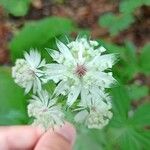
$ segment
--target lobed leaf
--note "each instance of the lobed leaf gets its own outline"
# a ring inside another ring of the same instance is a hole
[[[133,117],[131,119],[131,123],[135,126],[144,128],[146,126],[150,126],[150,116],[149,112],[150,108],[150,103],[146,103],[142,105],[138,107],[138,108],[134,113]]]
[[[150,44],[145,45],[142,49],[141,52],[141,54],[139,60],[140,71],[148,75],[150,75],[150,62],[149,64],[150,58]]]
[[[123,88],[125,87],[121,85],[117,87],[112,89],[110,95],[111,93],[112,98],[112,102],[113,106],[112,105],[114,115],[112,124],[115,126],[117,126],[118,122],[121,126],[122,123],[125,123],[128,117],[128,111],[130,107],[130,102],[128,94],[125,88]]]
[[[148,87],[143,85],[142,87],[142,85],[132,84],[133,85],[128,85],[127,88],[129,96],[132,102],[132,100],[139,100],[144,97],[148,95],[149,93],[149,88]]]
[[[101,16],[99,20],[99,24],[103,27],[109,28],[108,29],[111,34],[111,36],[115,36],[116,35],[121,31],[123,31],[123,30],[128,28],[130,25],[131,24],[133,23],[134,19],[132,15],[124,15],[122,14],[118,15],[114,15],[113,13],[109,13],[107,14],[103,14],[105,15]]]

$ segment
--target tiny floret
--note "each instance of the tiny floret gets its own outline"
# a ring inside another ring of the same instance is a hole
[[[33,93],[36,93],[36,91],[41,90],[41,81],[43,80],[42,78],[44,74],[42,70],[41,69],[45,64],[45,60],[41,61],[41,56],[37,51],[31,50],[30,53],[27,53],[27,51],[24,55],[25,58],[23,59],[18,59],[15,64],[15,65],[12,69],[12,76],[17,84],[23,88],[25,88],[25,93],[28,93],[33,87]]]
[[[110,119],[111,119],[113,115],[111,111],[112,106],[111,104],[110,97],[106,94],[104,94],[100,96],[102,97],[92,97],[92,95],[88,97],[87,101],[81,102],[79,106],[79,109],[76,109],[79,111],[74,118],[76,122],[80,123],[84,123],[88,128],[95,128],[100,129],[107,125]]]
[[[33,125],[35,126],[39,126],[43,128],[44,130],[48,130],[50,128],[54,128],[55,125],[59,126],[63,125],[64,121],[64,115],[61,109],[61,106],[57,104],[57,103],[56,99],[51,99],[51,97],[48,93],[47,91],[42,91],[38,93],[36,97],[36,95],[33,95],[28,106],[28,111],[29,117],[33,117],[34,119]]]

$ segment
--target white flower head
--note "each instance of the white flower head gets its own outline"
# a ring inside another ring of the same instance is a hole
[[[112,108],[110,101],[110,97],[105,97],[105,103],[104,101],[100,99],[96,99],[96,100],[92,98],[91,97],[91,101],[89,100],[87,105],[86,108],[84,104],[83,107],[81,103],[80,107],[82,107],[78,110],[81,110],[76,114],[75,118],[74,118],[77,123],[83,123],[89,128],[95,128],[100,129],[107,125],[109,121],[112,117],[111,106]]]
[[[98,94],[106,88],[110,88],[111,86],[116,80],[113,78],[112,73],[110,70],[116,61],[116,57],[115,54],[102,54],[102,53],[107,50],[102,46],[98,47],[98,42],[96,41],[91,41],[86,39],[88,38],[77,38],[76,40],[71,42],[67,45],[66,45],[61,42],[57,40],[57,46],[59,50],[59,51],[52,50],[48,50],[51,56],[56,62],[57,63],[48,64],[46,73],[49,80],[53,80],[54,82],[58,83],[58,85],[55,90],[55,94],[57,95],[61,94],[66,95],[68,95],[67,102],[67,103],[70,107],[76,100],[79,96],[81,93],[81,101],[87,97],[89,93],[94,93]]]
[[[42,92],[38,92],[38,96],[33,95],[28,106],[28,113],[29,117],[33,117],[35,118],[33,124],[35,126],[39,126],[43,128],[44,130],[48,130],[50,128],[54,128],[55,125],[61,126],[64,122],[64,114],[61,109],[61,106],[55,103],[57,102],[56,99],[51,99],[51,97],[48,93],[47,91],[40,91]]]
[[[112,109],[111,100],[105,89],[111,87],[116,81],[113,77],[111,70],[117,59],[116,54],[105,54],[106,50],[103,46],[99,45],[98,41],[93,41],[88,39],[84,37],[78,37],[76,40],[69,43],[65,45],[65,44],[58,40],[55,40],[59,51],[55,50],[47,49],[50,55],[55,62],[54,63],[46,64],[45,60],[41,60],[41,55],[35,50],[31,50],[29,53],[25,52],[24,59],[18,59],[15,65],[12,69],[12,76],[17,84],[21,87],[25,89],[25,94],[32,90],[34,94],[31,99],[28,106],[28,116],[34,118],[33,125],[42,127],[46,132],[49,128],[53,128],[57,125],[61,126],[64,122],[64,114],[61,106],[57,101],[56,97],[63,95],[67,97],[67,106],[71,107],[77,99],[79,99],[75,106],[79,108],[74,111],[79,111],[74,118],[76,122],[83,123],[89,128],[96,128],[100,129],[107,125],[112,116],[111,107]],[[42,84],[46,83],[50,80],[54,81],[57,85],[52,96],[42,89]]]
[[[26,58],[22,59],[17,59],[17,60],[14,67],[12,69],[12,76],[17,84],[23,88],[25,88],[25,93],[28,93],[33,87],[33,93],[36,93],[36,91],[41,90],[41,84],[43,73],[44,72],[40,69],[44,66],[45,66],[45,60],[42,60],[41,62],[41,55],[35,50],[31,50],[29,53],[25,52],[24,57]]]

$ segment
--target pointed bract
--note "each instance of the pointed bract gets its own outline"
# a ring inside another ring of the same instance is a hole
[[[40,91],[42,92],[38,92],[37,96],[35,95],[33,95],[31,100],[29,101],[28,110],[29,117],[33,117],[35,118],[33,124],[34,126],[38,126],[42,127],[45,131],[49,129],[50,128],[54,128],[55,126],[59,126],[63,125],[64,121],[64,115],[61,109],[61,106],[57,104],[57,103],[56,99],[51,99],[51,97],[48,93],[47,91]]]
[[[17,84],[23,88],[25,88],[25,93],[27,94],[33,87],[33,93],[37,93],[36,92],[41,90],[42,79],[44,75],[44,73],[42,69],[40,68],[45,67],[45,60],[42,60],[41,62],[41,56],[37,51],[33,50],[32,49],[29,53],[25,52],[24,55],[25,59],[18,59],[15,64],[15,65],[12,69],[12,76]]]

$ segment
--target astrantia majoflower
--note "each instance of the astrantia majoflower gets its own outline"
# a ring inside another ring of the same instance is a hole
[[[51,98],[51,95],[46,91],[40,91],[37,96],[35,95],[33,95],[28,106],[28,113],[29,117],[33,117],[35,118],[33,124],[34,125],[43,127],[46,131],[49,128],[53,128],[55,124],[60,125],[62,125],[64,122],[64,114],[61,109],[61,106],[57,104],[57,100],[55,98]]]
[[[99,42],[89,40],[86,38],[77,38],[76,40],[69,43],[65,45],[65,44],[58,40],[55,41],[59,50],[46,49],[55,62],[47,64],[43,60],[41,63],[41,57],[39,53],[35,51],[30,52],[25,54],[25,59],[20,59],[16,61],[16,65],[13,69],[13,73],[12,74],[14,78],[16,83],[25,89],[26,93],[30,91],[33,86],[33,92],[37,94],[36,96],[33,96],[34,101],[30,101],[28,109],[29,116],[35,117],[34,124],[39,124],[43,126],[46,130],[50,127],[61,124],[64,120],[64,116],[61,110],[61,106],[57,104],[57,98],[61,96],[66,96],[66,104],[70,109],[70,107],[74,108],[77,113],[75,116],[75,121],[80,123],[84,123],[87,127],[92,128],[102,128],[107,125],[112,116],[111,107],[111,99],[104,89],[109,88],[117,81],[113,77],[111,70],[117,59],[116,54],[105,54],[106,50],[103,46],[99,46]],[[42,85],[51,80],[56,83],[56,87],[53,94],[55,101],[54,106],[52,105],[53,101],[48,95],[47,92],[43,92]],[[75,100],[77,104],[73,107]],[[43,96],[40,96],[42,92]]]
[[[109,88],[115,81],[113,77],[111,72],[105,72],[106,69],[110,69],[115,62],[116,62],[116,58],[114,54],[107,54],[103,55],[101,54],[105,51],[104,47],[100,46],[100,47],[95,49],[94,47],[98,45],[99,44],[95,41],[89,41],[85,38],[81,38],[66,45],[59,41],[57,41],[57,45],[59,50],[60,51],[50,50],[49,49],[51,57],[56,61],[56,63],[48,64],[46,65],[47,69],[46,71],[47,77],[48,79],[52,80],[58,84],[55,91],[56,95],[63,94],[63,95],[67,95],[67,105],[71,106],[76,100],[78,97],[80,93],[81,95],[81,102],[84,101],[89,94],[95,94],[96,91],[99,96],[101,91],[104,91],[105,88]]]
[[[36,93],[36,91],[40,91],[41,89],[41,84],[42,80],[45,80],[41,77],[44,75],[44,72],[40,69],[45,66],[45,62],[44,58],[41,62],[41,55],[35,50],[31,50],[30,53],[25,52],[24,57],[26,58],[22,59],[18,59],[16,62],[16,64],[12,69],[12,76],[17,84],[23,88],[25,88],[25,93],[28,93],[33,87],[33,93]]]

